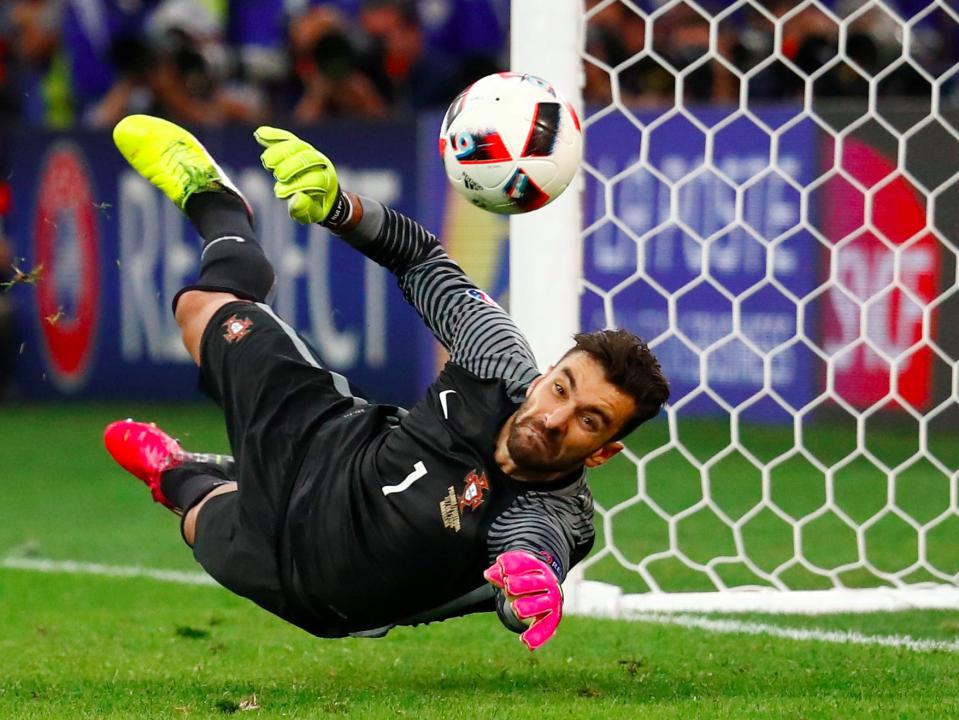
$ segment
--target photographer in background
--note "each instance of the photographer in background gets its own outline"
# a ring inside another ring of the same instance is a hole
[[[291,16],[288,28],[290,48],[296,79],[302,86],[302,92],[295,104],[292,117],[296,123],[311,123],[324,118],[341,116],[383,118],[389,115],[389,106],[382,90],[388,82],[385,77],[374,77],[377,71],[372,54],[369,39],[341,12],[333,6],[318,5]]]
[[[267,112],[265,97],[244,84],[231,82],[234,70],[233,62],[222,31],[222,18],[215,15],[194,0],[164,0],[146,22],[146,32],[156,59],[150,77],[150,87],[153,93],[156,110],[165,116],[192,124],[255,123],[263,120]]]

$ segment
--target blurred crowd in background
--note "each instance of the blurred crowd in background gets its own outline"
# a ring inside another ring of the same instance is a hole
[[[508,68],[509,0],[0,0],[0,127],[107,128],[129,113],[148,112],[194,126],[233,123],[306,124],[329,118],[408,117],[426,108],[444,108],[465,85],[487,74]],[[719,57],[709,55],[711,24],[689,4],[672,0],[583,0],[588,12],[584,93],[587,106],[605,106],[614,100],[637,107],[671,105],[676,99],[676,78],[682,75],[685,103],[738,104],[745,75],[749,102],[795,101],[803,96],[812,75],[815,98],[865,98],[876,75],[881,96],[929,96],[929,77],[941,82],[943,108],[959,102],[959,74],[949,71],[959,59],[959,8],[954,0],[819,0],[816,7],[803,0],[755,0],[738,5],[731,0],[694,0],[701,11],[721,18],[715,35]],[[15,345],[10,298],[0,289],[0,397]],[[17,271],[2,226],[9,207],[9,186],[0,176],[0,287],[8,286]],[[0,168],[11,149],[0,133]],[[903,20],[911,24],[911,43],[904,49]],[[777,40],[774,18],[783,18]],[[842,40],[845,57],[835,61]],[[833,18],[843,19],[843,33]]]
[[[56,127],[78,125],[106,128],[130,112],[152,112],[192,124],[287,122],[307,123],[328,117],[387,117],[447,103],[469,80],[504,68],[509,0],[189,0],[4,0],[0,5],[0,120]]]
[[[311,122],[324,118],[405,116],[424,108],[442,107],[474,78],[508,67],[508,0],[5,0],[0,3],[0,122],[52,127],[108,127],[130,112],[154,112],[189,124]],[[675,3],[654,22],[653,47],[658,57],[628,63],[646,44],[646,20],[621,2],[602,6],[588,24],[587,102],[607,104],[614,93],[606,67],[618,67],[622,101],[640,103],[672,102],[676,73],[702,57],[709,45],[709,24],[688,5]],[[879,7],[856,15],[870,3],[860,0],[822,0],[840,18],[853,14],[845,52],[860,68],[843,63],[819,78],[818,96],[863,94],[869,77],[902,55],[902,26]],[[782,51],[802,72],[812,73],[837,54],[838,26],[814,7],[794,15],[784,27]],[[722,23],[717,42],[731,67],[746,73],[771,55],[774,40],[772,23],[753,7],[731,13]],[[917,22],[911,57],[935,76],[957,60],[959,26],[942,8]],[[686,92],[690,102],[736,102],[740,90],[735,73],[714,60],[688,73]],[[750,96],[773,101],[802,95],[803,78],[779,61],[753,74]],[[915,75],[906,69],[892,73],[883,90],[906,95],[916,91]],[[905,20],[922,11],[932,0],[882,0]],[[795,8],[800,0],[754,0],[778,18]],[[729,0],[697,0],[704,11],[718,14],[732,6]],[[632,5],[647,14],[668,3],[664,0],[633,0]],[[595,9],[600,0],[588,0],[587,7]]]

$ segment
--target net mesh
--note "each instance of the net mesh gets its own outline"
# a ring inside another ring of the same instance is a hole
[[[598,540],[584,573],[638,592],[770,587],[783,590],[954,583],[959,579],[959,362],[957,239],[959,224],[959,114],[955,110],[958,67],[949,59],[947,42],[959,36],[959,13],[940,0],[904,18],[883,0],[825,5],[818,2],[664,2],[654,9],[626,0],[590,2],[585,14],[586,198],[582,316],[584,328],[623,326],[646,338],[671,380],[672,396],[664,417],[641,428],[623,453],[595,474]]]

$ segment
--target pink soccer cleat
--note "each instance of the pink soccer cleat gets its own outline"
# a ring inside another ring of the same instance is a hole
[[[164,496],[160,487],[160,479],[163,472],[177,466],[189,457],[176,440],[158,428],[152,423],[143,423],[129,419],[114,422],[107,426],[104,433],[104,442],[107,450],[118,464],[143,482],[150,488],[154,500],[175,511],[175,506]]]

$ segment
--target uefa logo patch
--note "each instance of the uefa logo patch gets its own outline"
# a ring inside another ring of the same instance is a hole
[[[76,392],[85,383],[91,364],[100,317],[100,282],[99,233],[90,177],[81,151],[74,143],[62,142],[54,145],[44,160],[40,173],[33,230],[34,267],[43,267],[43,280],[37,283],[36,308],[48,374],[55,386],[64,392]]]
[[[465,291],[467,295],[474,299],[495,307],[500,307],[493,298],[483,291],[478,289],[473,288]]]

